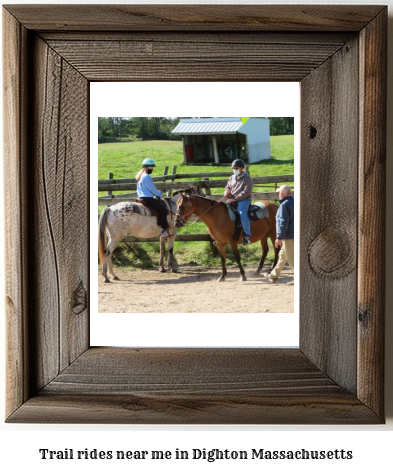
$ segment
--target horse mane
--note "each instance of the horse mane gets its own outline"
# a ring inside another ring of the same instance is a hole
[[[203,200],[209,200],[207,201],[218,203],[215,199],[204,195],[194,194],[188,194],[184,193],[186,197],[197,197],[205,199]]]

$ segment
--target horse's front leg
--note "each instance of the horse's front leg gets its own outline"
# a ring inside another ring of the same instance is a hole
[[[174,244],[176,236],[177,235],[173,235],[168,238],[168,257],[167,261],[168,267],[173,273],[177,273],[178,269],[176,264],[176,260],[174,256]]]
[[[159,271],[163,273],[164,272],[166,272],[166,270],[164,266],[165,247],[165,243],[166,239],[162,238],[160,238],[160,254],[159,267]]]
[[[241,274],[240,281],[245,281],[247,280],[244,269],[241,263],[240,254],[238,249],[237,244],[232,244],[231,247],[233,251],[235,258],[237,264],[239,268]]]
[[[222,267],[222,273],[220,277],[218,278],[217,282],[220,282],[225,281],[225,278],[227,274],[226,261],[226,245],[220,245],[217,241],[217,246],[219,250],[220,254],[221,261]]]

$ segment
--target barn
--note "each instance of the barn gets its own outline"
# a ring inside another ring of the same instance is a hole
[[[171,132],[182,137],[184,158],[185,163],[209,162],[222,163],[228,163],[238,158],[243,158],[248,164],[271,158],[270,137],[270,120],[265,118],[249,118],[244,124],[240,117],[230,118],[215,118],[199,118],[181,119],[178,125]]]

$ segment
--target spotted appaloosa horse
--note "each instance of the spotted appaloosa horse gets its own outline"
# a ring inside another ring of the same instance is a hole
[[[112,206],[106,207],[102,212],[99,221],[98,246],[103,277],[105,283],[110,283],[107,273],[108,268],[113,280],[120,280],[113,271],[112,257],[112,253],[124,236],[128,233],[138,238],[143,238],[158,237],[161,232],[161,228],[157,223],[157,216],[142,204],[127,202],[123,202]],[[180,192],[177,192],[170,198],[165,199],[168,207],[168,217],[169,231],[172,235],[166,239],[160,238],[160,256],[159,267],[161,272],[165,271],[164,263],[165,247],[165,241],[168,240],[168,257],[167,264],[170,270],[174,272],[177,271],[174,265],[173,248],[176,236],[178,230],[174,223],[177,202],[180,197]],[[198,186],[184,190],[189,193],[194,194],[202,194]],[[109,239],[105,247],[106,233]]]

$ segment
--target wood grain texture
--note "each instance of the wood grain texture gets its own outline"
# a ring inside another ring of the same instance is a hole
[[[357,398],[338,386],[320,371],[298,350],[206,349],[126,349],[92,348],[84,354],[11,418],[13,422],[27,421],[38,423],[56,422],[91,423],[185,423],[204,423],[215,424],[236,423],[251,424],[278,423],[283,419],[289,419],[294,423],[357,423],[361,418],[363,423],[376,423],[377,417],[364,408]]]
[[[34,243],[34,281],[36,296],[34,310],[37,316],[35,322],[38,364],[35,376],[37,387],[42,387],[55,377],[58,372],[69,365],[88,345],[88,315],[87,292],[89,287],[88,272],[88,159],[81,160],[80,156],[88,157],[88,137],[86,133],[88,121],[88,87],[85,79],[72,68],[41,39],[36,38],[34,45],[35,65],[34,69],[35,83],[32,112],[35,129],[32,149],[36,151],[31,160],[31,180],[34,185],[34,220],[37,225],[34,234],[37,238]],[[72,104],[79,103],[77,110]]]
[[[25,83],[27,79],[26,58],[27,32],[8,12],[3,12],[3,50],[4,106],[3,112],[5,141],[3,145],[4,161],[5,252],[5,281],[7,348],[6,368],[7,378],[6,412],[11,413],[27,400],[29,396],[28,334],[26,309],[27,303],[27,278],[25,268],[28,257],[25,242],[26,237],[29,233],[27,220],[25,202],[28,177],[24,157],[26,153],[26,129],[19,125],[26,114],[27,105]]]
[[[254,34],[251,39],[246,35],[233,35],[225,39],[220,35],[209,35],[208,40],[205,35],[191,33],[187,35],[174,33],[163,35],[151,35],[150,39],[143,39],[129,35],[121,40],[112,40],[108,34],[105,41],[85,40],[71,40],[51,39],[47,42],[70,64],[89,80],[124,81],[134,80],[139,81],[193,81],[197,77],[203,77],[203,81],[238,81],[246,76],[248,80],[283,81],[290,75],[293,81],[300,81],[343,46],[349,35],[343,35],[332,43],[330,38],[326,37],[324,44],[317,35],[293,35],[286,42],[278,41],[276,34],[273,38]]]
[[[381,10],[381,6],[358,6],[314,5],[210,5],[203,5],[203,9],[196,5],[178,5],[174,8],[167,5],[100,5],[98,9],[85,5],[51,5],[51,9],[44,5],[6,5],[5,7],[13,14],[28,28],[38,31],[53,30],[95,31],[99,30],[112,31],[189,31],[304,31],[360,31]]]
[[[343,48],[306,78],[301,84],[302,115],[301,182],[301,214],[300,285],[302,289],[300,295],[301,320],[300,327],[300,346],[304,352],[318,367],[351,392],[356,394],[356,367],[357,363],[356,342],[357,273],[356,269],[357,251],[358,129],[358,49],[356,41],[350,41]],[[325,91],[322,96],[315,91]]]
[[[359,398],[373,410],[380,413],[383,407],[384,351],[383,341],[384,337],[385,276],[385,243],[386,161],[386,107],[387,94],[386,81],[381,81],[377,78],[386,77],[387,39],[385,26],[388,12],[384,9],[375,21],[362,31],[360,38],[361,57],[360,72],[360,127],[359,198],[358,256],[358,357],[359,361],[358,374]]]
[[[257,6],[228,8],[108,6],[7,6],[4,15],[6,35],[5,46],[5,150],[8,156],[6,174],[14,186],[7,191],[7,340],[9,355],[7,371],[7,417],[9,422],[168,423],[383,423],[383,299],[384,277],[380,262],[383,257],[383,242],[374,238],[383,235],[384,164],[386,77],[386,7]],[[177,80],[207,80],[265,81],[271,75],[286,81],[301,80],[302,99],[301,214],[301,338],[299,350],[148,350],[88,348],[88,264],[89,82],[93,76],[98,80],[163,80],[174,77],[176,61],[184,55]],[[223,58],[238,66],[236,72],[224,76]],[[282,55],[276,64],[269,48]]]

